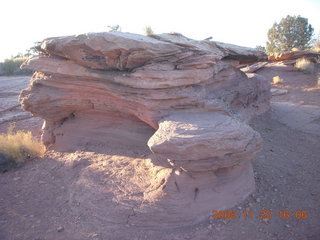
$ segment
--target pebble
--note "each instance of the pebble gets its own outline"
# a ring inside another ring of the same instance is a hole
[[[21,177],[17,177],[13,178],[14,181],[18,181],[20,178]]]
[[[290,228],[290,225],[288,224],[286,224],[285,227]]]
[[[241,210],[243,208],[240,206],[238,206],[238,209]]]
[[[63,232],[64,231],[64,227],[63,226],[59,226],[57,229],[57,232]]]
[[[259,204],[261,202],[260,198],[257,198],[256,200]]]
[[[207,228],[210,229],[212,229],[212,225],[210,223]]]
[[[93,238],[95,238],[99,236],[99,235],[95,233],[90,236]]]

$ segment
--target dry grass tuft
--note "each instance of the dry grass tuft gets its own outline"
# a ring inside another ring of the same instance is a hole
[[[273,84],[278,84],[283,83],[284,80],[278,76],[274,76],[276,77],[273,77]]]
[[[310,61],[308,59],[302,58],[297,60],[295,66],[297,69],[306,73],[312,74],[314,71],[314,64]]]
[[[295,47],[290,50],[292,51],[300,51],[300,49]]]
[[[45,152],[45,147],[43,144],[33,137],[31,131],[14,131],[14,127],[13,125],[9,127],[7,134],[0,134],[0,153],[4,154],[11,160],[16,164],[22,164],[26,158],[41,157]]]
[[[145,30],[145,34],[148,36],[150,36],[154,34],[154,33],[151,27],[150,26],[146,26],[144,30]]]

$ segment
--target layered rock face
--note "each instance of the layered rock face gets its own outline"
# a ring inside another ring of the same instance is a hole
[[[132,140],[137,146],[148,145],[153,154],[149,155],[155,167],[163,167],[161,171],[154,171],[149,184],[138,203],[134,203],[135,214],[129,218],[135,224],[142,226],[173,227],[196,222],[208,216],[210,210],[230,207],[245,198],[254,188],[253,176],[250,162],[262,148],[261,136],[246,124],[256,114],[262,113],[269,108],[270,88],[267,81],[255,74],[245,74],[236,67],[240,64],[251,63],[265,59],[264,53],[255,50],[219,42],[191,40],[179,34],[166,34],[147,36],[117,32],[111,33],[93,33],[75,36],[52,38],[44,40],[38,48],[43,54],[28,60],[22,68],[35,70],[29,88],[21,93],[20,100],[24,109],[45,120],[42,139],[48,145],[68,147],[76,151],[80,140],[91,135],[91,139],[99,135],[113,135],[112,139],[121,144],[121,139],[129,136],[127,132],[134,136]],[[126,202],[131,197],[125,196],[121,201]],[[119,123],[125,119],[125,125]],[[68,144],[65,140],[68,135]]]
[[[293,64],[299,59],[302,58],[307,59],[315,63],[316,62],[320,59],[320,54],[319,52],[309,51],[288,51],[290,52],[285,52],[268,56],[268,60],[273,61],[282,61],[286,64],[288,65]]]

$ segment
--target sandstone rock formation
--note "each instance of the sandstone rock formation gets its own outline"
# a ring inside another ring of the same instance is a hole
[[[268,56],[268,60],[273,61],[282,61],[287,65],[295,64],[296,60],[300,58],[304,58],[314,62],[318,61],[319,58],[320,60],[320,54],[319,52],[309,51],[288,51],[290,52],[285,52],[283,53],[270,55]]]
[[[108,33],[96,33],[45,39],[38,48],[43,54],[29,59],[22,68],[35,70],[29,88],[21,93],[20,100],[24,109],[45,120],[42,139],[46,145],[52,145],[61,150],[77,150],[81,141],[106,141],[106,139],[121,145],[121,139],[130,138],[135,149],[147,144],[153,153],[148,156],[154,169],[149,174],[145,173],[145,181],[150,183],[138,191],[144,192],[139,198],[131,188],[128,194],[117,197],[117,206],[129,205],[123,208],[134,209],[134,214],[130,214],[130,223],[146,227],[174,227],[197,222],[207,217],[210,210],[228,208],[242,200],[254,190],[254,184],[251,161],[262,148],[261,136],[246,124],[256,114],[262,113],[269,108],[270,90],[268,82],[258,75],[244,73],[236,67],[240,64],[247,64],[265,59],[265,54],[256,50],[218,42],[191,40],[179,34],[166,34],[147,36],[117,32]],[[139,171],[145,171],[140,162]],[[135,178],[128,182],[140,181]]]

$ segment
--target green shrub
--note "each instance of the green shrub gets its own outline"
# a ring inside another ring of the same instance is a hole
[[[25,58],[14,58],[12,59],[5,59],[4,63],[2,65],[2,74],[7,76],[12,75],[17,72],[20,71],[20,67],[21,65],[25,60]]]

